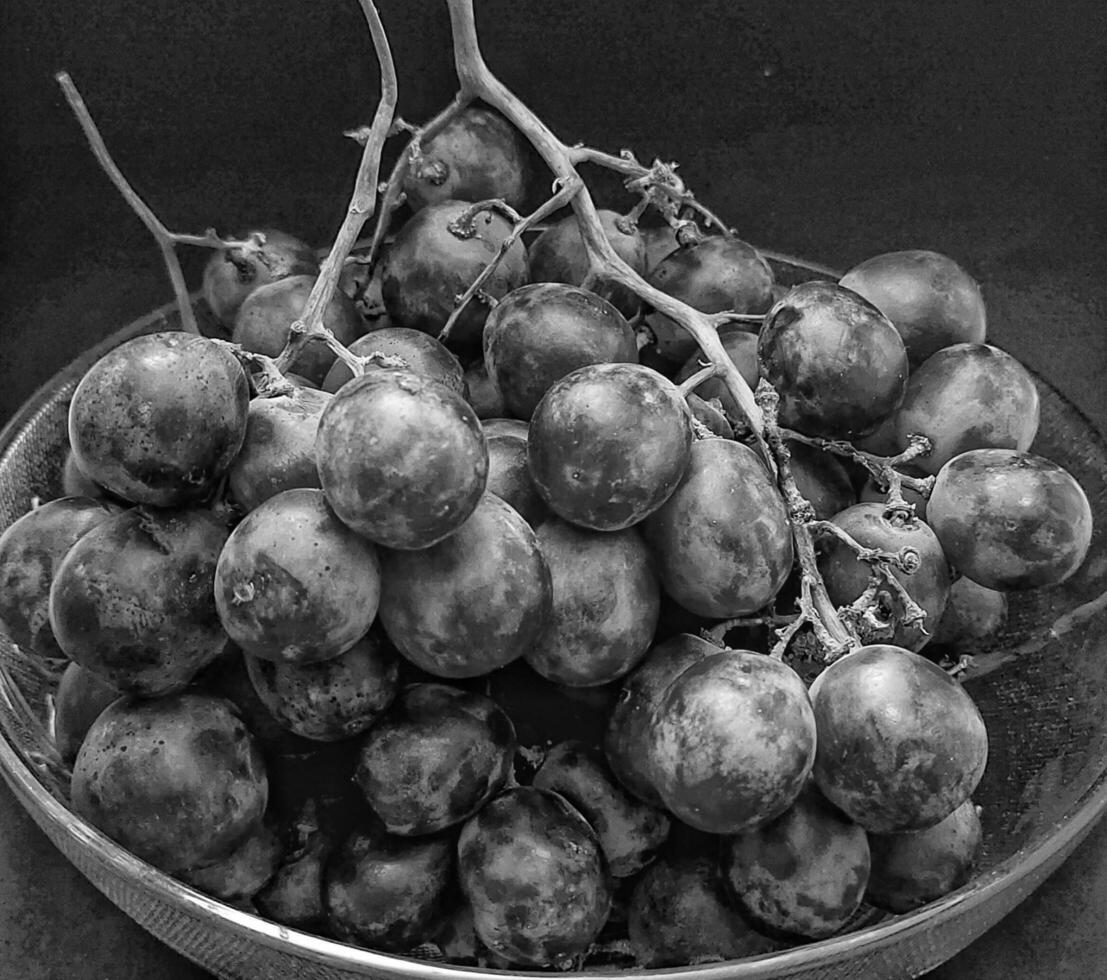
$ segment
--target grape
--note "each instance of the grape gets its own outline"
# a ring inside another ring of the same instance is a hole
[[[302,315],[316,280],[312,275],[291,276],[257,287],[243,301],[235,317],[231,339],[247,350],[275,357],[281,353],[290,338],[289,326]],[[354,304],[342,293],[336,290],[323,314],[322,325],[331,332],[340,343],[348,345],[364,332],[364,325]],[[316,386],[321,384],[335,361],[336,354],[320,339],[312,338],[290,364],[290,370],[301,375]]]
[[[552,593],[549,570],[534,531],[511,506],[493,494],[485,493],[473,512],[457,531],[435,544],[416,550],[391,550],[383,553],[380,621],[393,643],[409,661],[436,677],[457,678],[480,676],[507,664],[531,650],[549,619]]]
[[[381,289],[385,306],[396,325],[420,330],[437,336],[454,310],[456,298],[465,292],[496,253],[512,228],[502,215],[489,211],[478,212],[473,219],[471,232],[451,230],[453,223],[471,209],[465,201],[446,200],[423,207],[400,228],[386,255],[381,274]],[[522,243],[516,240],[482,288],[486,294],[498,300],[525,282],[525,252]],[[447,347],[468,356],[479,354],[484,323],[489,309],[479,300],[470,303],[459,317]]]
[[[367,632],[377,612],[380,594],[379,558],[373,545],[339,522],[320,489],[291,489],[276,495],[255,509],[235,528],[219,556],[215,573],[214,599],[221,622],[232,639],[248,653],[280,663],[304,664],[331,658],[348,649]]]
[[[482,424],[489,455],[489,468],[486,489],[500,497],[517,511],[532,528],[537,528],[548,515],[549,511],[531,477],[527,461],[528,425],[520,422],[521,429],[510,429],[499,423],[513,422],[517,420],[485,420]]]
[[[662,859],[646,870],[636,882],[628,912],[628,933],[636,958],[645,967],[683,966],[693,963],[735,959],[770,952],[778,945],[751,927],[728,899],[717,862],[701,855],[681,855]]]
[[[626,677],[609,717],[603,743],[607,761],[620,783],[638,798],[655,806],[664,806],[663,801],[654,786],[649,767],[648,751],[650,747],[649,728],[652,713],[668,685],[689,666],[720,651],[716,645],[691,634],[680,634],[653,646],[643,661]]]
[[[519,205],[525,196],[529,167],[526,148],[517,130],[497,112],[487,107],[470,105],[444,125],[438,133],[422,141],[420,157],[404,177],[403,189],[408,202],[417,209],[448,200],[477,201],[499,197],[512,205]]]
[[[668,809],[683,822],[708,833],[733,834],[751,830],[780,815],[792,805],[810,774],[815,757],[815,720],[804,684],[794,670],[777,660],[751,651],[726,650],[693,664],[672,681],[660,699],[649,724],[651,774],[655,786]]]
[[[780,423],[812,436],[852,439],[873,432],[882,421],[898,409],[904,396],[909,367],[903,341],[893,325],[876,307],[849,290],[825,281],[811,281],[792,288],[767,314],[758,339],[762,376],[775,386],[780,396]]]
[[[528,664],[544,677],[564,685],[590,687],[605,684],[625,676],[646,654],[657,623],[659,606],[659,586],[647,548],[635,529],[607,532],[590,531],[550,517],[537,530],[538,544],[550,571],[553,601],[548,621],[524,655]]]
[[[321,661],[302,663],[276,662],[247,654],[245,660],[250,680],[260,700],[284,727],[302,737],[322,741],[333,741],[359,734],[371,726],[392,702],[399,688],[398,656],[378,636],[370,633],[336,656]]]
[[[976,583],[995,590],[1033,589],[1059,584],[1074,574],[1083,562],[1091,543],[1092,513],[1087,496],[1071,474],[1056,463],[1033,453],[1000,448],[971,450],[953,458],[939,471],[928,505],[928,519],[952,564]]]
[[[599,841],[584,817],[557,793],[530,787],[518,787],[502,792],[464,825],[457,846],[461,889],[472,908],[477,934],[489,949],[514,963],[530,966],[567,966],[593,942],[606,920],[611,902],[611,890]]]
[[[265,229],[258,232],[251,232],[243,238],[250,241],[250,246],[215,250],[204,268],[202,290],[205,299],[218,320],[228,329],[232,327],[239,308],[252,291],[262,285],[295,275],[317,275],[319,268],[314,252],[306,243],[289,234],[274,229]]]
[[[723,875],[744,913],[767,931],[813,939],[826,938],[841,929],[862,904],[870,874],[870,847],[864,830],[829,804],[809,782],[790,809],[764,826],[726,839],[722,861]]]
[[[527,249],[527,278],[530,283],[561,283],[581,287],[590,273],[590,264],[576,216],[570,215],[542,232]],[[600,208],[597,213],[603,231],[614,250],[635,272],[644,273],[646,265],[645,241],[633,225],[626,231],[624,220],[615,212]],[[624,286],[601,280],[588,287],[609,302],[625,317],[634,317],[641,304],[637,295]]]
[[[878,907],[899,914],[905,913],[943,896],[966,882],[982,845],[982,830],[978,809],[970,800],[965,802],[935,826],[914,832],[891,834],[873,834],[869,837],[872,859],[872,869],[866,895],[869,902]]]
[[[942,669],[921,656],[890,644],[874,644],[854,650],[833,663],[817,677],[809,690],[819,739],[813,772],[816,785],[831,802],[870,833],[888,833],[924,829],[941,821],[971,796],[983,774],[988,754],[987,732],[979,711],[965,690]]]
[[[649,274],[649,284],[705,313],[728,312],[764,314],[772,304],[773,273],[765,259],[751,246],[735,237],[711,236],[691,245],[680,247],[666,256]],[[695,353],[696,345],[691,336],[668,316],[655,312],[647,314],[646,322],[656,339],[656,348],[663,358],[679,364]]]
[[[355,778],[367,801],[390,833],[406,836],[425,836],[466,821],[503,788],[510,772],[516,743],[514,729],[506,713],[489,697],[436,683],[409,685],[361,742]]]
[[[86,533],[121,512],[121,508],[104,500],[80,496],[49,501],[16,519],[0,536],[0,622],[10,638],[26,652],[46,657],[57,657],[63,655],[53,634],[49,619],[49,594],[55,571],[73,545]]]
[[[324,872],[323,893],[327,925],[339,938],[387,952],[406,952],[419,943],[444,906],[453,881],[454,851],[452,840],[443,836],[413,839],[388,834],[376,825],[369,825],[353,831],[327,860]]]
[[[403,359],[405,369],[430,377],[463,396],[468,393],[461,364],[445,346],[427,333],[402,327],[385,327],[373,331],[358,338],[348,345],[349,352],[364,357],[373,353]],[[354,376],[352,370],[340,360],[336,360],[322,381],[323,390],[334,393]],[[380,366],[370,361],[365,370],[377,370]]]
[[[725,324],[718,332],[724,348],[741,375],[751,389],[756,387],[759,379],[758,336],[737,324]],[[744,415],[725,383],[718,376],[706,380],[695,388],[695,393],[706,400],[718,398],[725,413],[732,419],[741,419]],[[674,381],[679,384],[697,372],[705,363],[701,352],[695,351],[688,358],[674,377]]]
[[[904,250],[874,256],[853,267],[839,281],[840,285],[858,293],[883,312],[898,330],[904,342],[912,370],[941,348],[961,343],[984,343],[986,328],[986,314],[980,288],[973,278],[952,259],[929,250]]]
[[[477,507],[487,481],[488,455],[479,421],[463,397],[431,378],[402,370],[372,371],[342,386],[321,417],[316,443],[316,460],[324,493],[339,519],[369,540],[391,548],[418,549],[437,543],[456,531]]]
[[[269,793],[264,765],[255,742],[228,702],[196,694],[182,693],[153,699],[121,698],[106,709],[91,726],[73,766],[72,801],[76,812],[137,856],[172,874],[221,860],[244,841],[261,820]]]
[[[528,439],[528,465],[537,487],[550,509],[566,520],[586,528],[607,531],[629,528],[660,507],[675,489],[689,461],[692,442],[691,414],[674,385],[652,369],[632,364],[597,364],[577,369],[553,385],[543,397],[532,418]],[[647,455],[640,448],[647,445],[652,449]]]
[[[548,751],[532,782],[536,788],[552,790],[563,796],[586,818],[597,834],[610,874],[618,878],[630,877],[648,865],[668,836],[671,821],[660,809],[647,806],[632,797],[616,782],[604,763],[602,754],[577,740],[558,743]]]
[[[879,503],[858,503],[835,515],[831,520],[861,546],[896,554],[908,548],[918,557],[910,573],[893,567],[888,570],[909,598],[920,607],[923,617],[920,622],[909,618],[904,600],[899,591],[884,580],[876,587],[873,598],[879,610],[878,616],[889,623],[891,630],[888,642],[915,651],[924,647],[932,638],[948,602],[952,578],[947,558],[934,531],[922,521]],[[818,564],[832,602],[841,607],[852,603],[871,587],[872,567],[858,557],[852,546],[833,536],[829,536],[821,546]]]
[[[484,362],[490,378],[503,397],[506,411],[517,418],[530,419],[541,398],[552,385],[576,369],[591,364],[614,362],[637,363],[637,351],[634,335],[624,318],[610,303],[590,291],[559,283],[538,283],[519,287],[502,300],[487,317],[483,337]]]
[[[909,379],[903,403],[895,416],[895,433],[898,444],[904,448],[910,435],[919,433],[930,441],[931,451],[914,459],[914,465],[926,475],[934,475],[954,456],[971,449],[994,447],[1028,450],[1037,434],[1040,413],[1038,392],[1032,377],[1018,361],[1000,349],[985,344],[958,344],[938,351],[914,370]]]
[[[708,617],[725,618],[750,613],[768,604],[780,589],[792,568],[793,548],[787,511],[758,454],[741,443],[720,439],[705,439],[693,443],[689,464],[679,485],[666,502],[643,522],[643,533],[656,559],[664,591],[690,611]]]
[[[327,393],[308,388],[297,388],[292,394],[252,399],[248,407],[246,433],[242,447],[228,470],[228,485],[236,503],[245,511],[252,511],[272,497],[285,490],[301,488],[321,488],[315,457],[315,443],[320,417],[331,396]]]
[[[237,454],[245,436],[249,395],[246,376],[233,355],[213,341],[184,333],[162,332],[127,340],[102,357],[84,374],[75,391],[69,409],[69,437],[77,466],[95,482],[125,501],[162,506],[180,505],[206,498]]]
[[[104,520],[77,540],[56,568],[49,593],[49,617],[54,637],[65,654],[119,689],[152,697],[182,690],[202,668],[216,659],[225,648],[228,638],[221,625],[213,592],[217,563],[229,533],[225,525],[208,511],[200,508],[134,508]]]

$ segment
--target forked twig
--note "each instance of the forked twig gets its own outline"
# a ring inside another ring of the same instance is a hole
[[[352,197],[345,217],[329,253],[323,264],[300,317],[289,327],[289,340],[276,360],[278,370],[287,370],[307,343],[316,338],[322,339],[356,376],[363,372],[362,362],[345,348],[323,324],[324,315],[337,287],[343,266],[366,222],[375,212],[380,163],[383,147],[391,129],[398,98],[398,82],[388,39],[377,9],[371,0],[359,0],[370,30],[380,68],[381,98],[366,136]]]
[[[553,195],[528,216],[518,216],[511,231],[500,244],[497,253],[460,297],[438,336],[439,342],[446,343],[458,319],[468,304],[477,294],[510,249],[523,233],[568,203],[583,185],[579,178],[562,181]]]

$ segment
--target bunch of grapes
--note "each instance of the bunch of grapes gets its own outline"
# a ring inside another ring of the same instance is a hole
[[[0,621],[23,652],[65,666],[55,700],[55,749],[71,771],[72,809],[133,853],[200,890],[271,919],[374,949],[503,966],[571,968],[599,955],[653,967],[760,953],[847,930],[867,904],[899,914],[942,896],[968,879],[983,834],[972,796],[987,766],[987,730],[956,674],[1003,624],[1008,594],[1058,585],[1078,570],[1089,548],[1093,517],[1084,491],[1065,469],[1032,451],[1039,415],[1037,386],[1022,364],[987,341],[985,308],[976,281],[951,258],[923,249],[880,254],[847,272],[783,286],[766,256],[700,205],[668,166],[561,144],[511,96],[494,87],[467,33],[466,3],[452,2],[464,97],[414,133],[384,190],[372,244],[355,249],[349,221],[322,267],[308,245],[274,228],[186,241],[215,247],[203,279],[204,332],[157,332],[125,341],[89,368],[71,398],[65,494],[30,511],[0,535]],[[623,172],[632,206],[597,210],[574,167],[597,162]],[[525,139],[542,151],[555,194],[528,215],[519,214],[537,182]],[[368,132],[358,194],[375,183],[388,114]]]

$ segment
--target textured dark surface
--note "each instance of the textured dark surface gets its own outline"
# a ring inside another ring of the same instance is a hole
[[[960,260],[983,285],[991,339],[1066,392],[1101,431],[1107,430],[1102,381],[1107,365],[1107,240],[1104,233],[1105,12],[1096,0],[1068,0],[1053,7],[972,3],[835,3],[832,10],[754,0],[739,7],[718,0],[697,5],[477,0],[487,57],[504,78],[566,138],[680,160],[686,181],[752,241],[843,268],[884,250],[930,247]],[[157,249],[96,168],[49,77],[62,66],[73,72],[121,165],[169,226],[182,230],[241,230],[246,223],[270,223],[322,245],[340,221],[358,154],[340,130],[369,119],[375,101],[375,70],[355,2],[287,4],[104,0],[93,15],[84,5],[11,0],[0,14],[0,53],[14,81],[4,87],[4,203],[0,237],[0,418],[7,419],[32,390],[82,349],[170,296]],[[127,980],[149,976],[196,980],[207,976],[155,942],[93,890],[38,832],[5,790],[0,790],[0,976],[36,980]],[[1099,977],[1107,954],[1107,825],[1102,825],[1058,873],[996,929],[930,976],[935,980]],[[401,72],[401,111],[418,120],[447,100],[451,85],[444,13],[436,3],[381,2]],[[186,255],[186,274],[197,285],[205,255]]]

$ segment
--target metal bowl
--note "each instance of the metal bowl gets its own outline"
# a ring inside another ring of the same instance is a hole
[[[989,765],[974,800],[984,808],[985,846],[975,877],[963,887],[913,913],[885,917],[850,932],[774,954],[677,970],[598,970],[602,975],[670,977],[686,980],[824,980],[863,976],[872,980],[918,976],[953,956],[1007,914],[1067,858],[1107,806],[1107,443],[1062,393],[1039,380],[1043,420],[1034,450],[1062,464],[1080,481],[1092,503],[1097,525],[1088,558],[1077,575],[1056,589],[1012,595],[1009,627],[977,662],[966,683],[987,722],[990,741]],[[281,926],[209,898],[128,853],[68,809],[65,783],[43,753],[51,680],[27,662],[0,631],[0,769],[18,799],[50,839],[83,874],[119,908],[170,947],[224,980],[288,977],[345,980],[368,977],[437,980],[514,976],[501,971],[473,969],[372,952]],[[169,305],[125,327],[72,362],[24,405],[0,434],[0,531],[40,501],[58,496],[67,441],[68,402],[83,372],[108,349],[139,334],[177,327],[174,309]],[[782,283],[826,275],[829,270],[778,257],[774,264]]]

